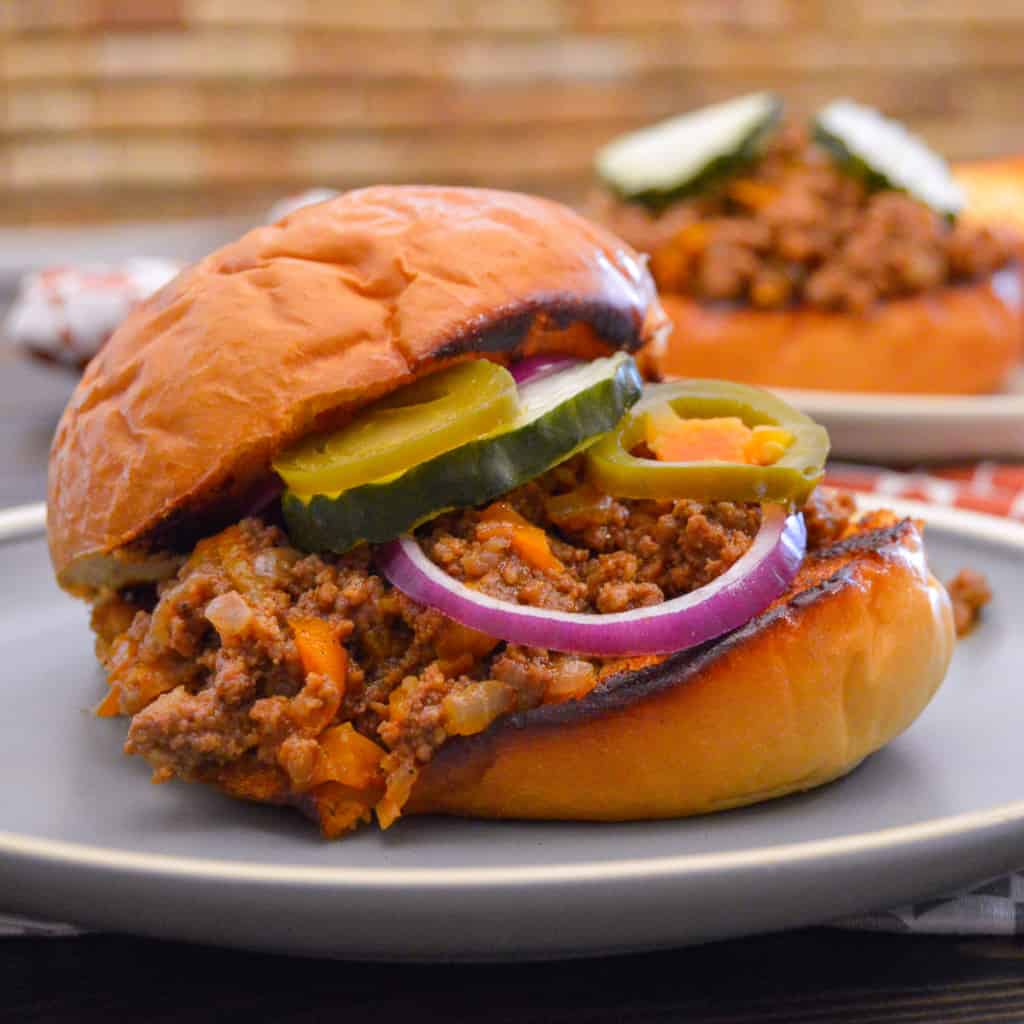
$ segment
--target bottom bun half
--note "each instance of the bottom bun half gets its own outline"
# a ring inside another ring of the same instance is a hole
[[[867,313],[830,312],[807,308],[768,310],[708,305],[680,295],[664,294],[661,300],[674,328],[666,346],[647,357],[647,371],[661,377],[713,377],[772,387],[888,393],[941,394],[989,393],[1000,389],[1020,357],[1022,345],[1021,278],[1017,267],[1009,267],[982,281],[886,302]]]
[[[926,568],[921,536],[914,523],[873,517],[852,537],[807,558],[789,592],[760,616],[726,638],[605,680],[583,700],[509,716],[479,735],[450,740],[422,771],[405,813],[439,813],[494,818],[602,820],[609,821],[678,817],[734,807],[814,787],[843,775],[908,727],[927,705],[945,675],[955,641],[949,597]]]

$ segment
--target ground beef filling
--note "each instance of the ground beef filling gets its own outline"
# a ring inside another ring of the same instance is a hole
[[[977,624],[983,608],[992,600],[992,591],[985,576],[976,570],[969,568],[964,568],[946,585],[952,604],[956,632],[958,636],[964,636],[970,633]]]
[[[824,310],[866,311],[879,301],[913,295],[948,285],[979,280],[1012,261],[1015,241],[1008,230],[951,222],[911,196],[895,191],[868,191],[861,182],[840,170],[826,153],[811,144],[800,130],[786,130],[755,165],[711,191],[676,203],[654,218],[637,206],[610,204],[602,213],[629,239],[652,254],[651,268],[660,290],[704,300],[741,302],[766,310],[801,304]]]
[[[100,713],[132,715],[126,751],[148,759],[157,782],[175,777],[218,784],[239,796],[313,802],[326,831],[340,832],[366,817],[372,806],[385,827],[398,816],[419,770],[448,737],[478,733],[502,714],[584,696],[602,677],[626,667],[627,661],[559,653],[504,643],[456,624],[435,610],[418,606],[378,576],[367,547],[342,556],[305,555],[292,547],[280,529],[253,518],[200,542],[178,574],[150,595],[129,592],[109,596],[94,607],[93,621],[111,689]],[[524,522],[543,531],[554,560],[541,570],[481,509],[442,516],[420,531],[425,552],[452,575],[496,597],[538,607],[604,614],[654,604],[698,588],[721,574],[747,550],[760,524],[758,507],[729,503],[618,501],[596,493],[585,484],[574,461],[511,493],[505,501]],[[819,497],[806,507],[811,546],[827,544],[844,529],[853,508],[844,500]]]

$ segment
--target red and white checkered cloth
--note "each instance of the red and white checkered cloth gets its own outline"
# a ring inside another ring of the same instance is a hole
[[[1024,521],[1024,464],[984,462],[938,467],[912,471],[902,471],[836,462],[829,465],[826,476],[827,483],[840,488],[890,497],[911,499],[1016,519]]]

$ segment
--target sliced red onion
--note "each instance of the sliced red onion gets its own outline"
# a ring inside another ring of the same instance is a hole
[[[721,576],[698,590],[654,606],[613,614],[570,613],[508,603],[479,592],[454,579],[432,561],[409,534],[376,549],[376,564],[391,583],[415,601],[433,607],[462,624],[507,641],[566,652],[613,656],[675,653],[717,637],[746,623],[786,590],[802,562],[806,545],[806,530],[801,513],[788,514],[782,505],[765,505],[760,529],[748,551]]]
[[[509,370],[518,385],[522,385],[530,381],[544,377],[579,364],[582,360],[566,357],[546,355],[537,355],[518,361],[510,366]]]

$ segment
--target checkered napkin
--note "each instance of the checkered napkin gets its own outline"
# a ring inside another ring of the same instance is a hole
[[[891,498],[905,498],[1024,521],[1024,464],[982,462],[906,472],[842,463],[830,463],[826,482],[839,488],[876,494]]]

